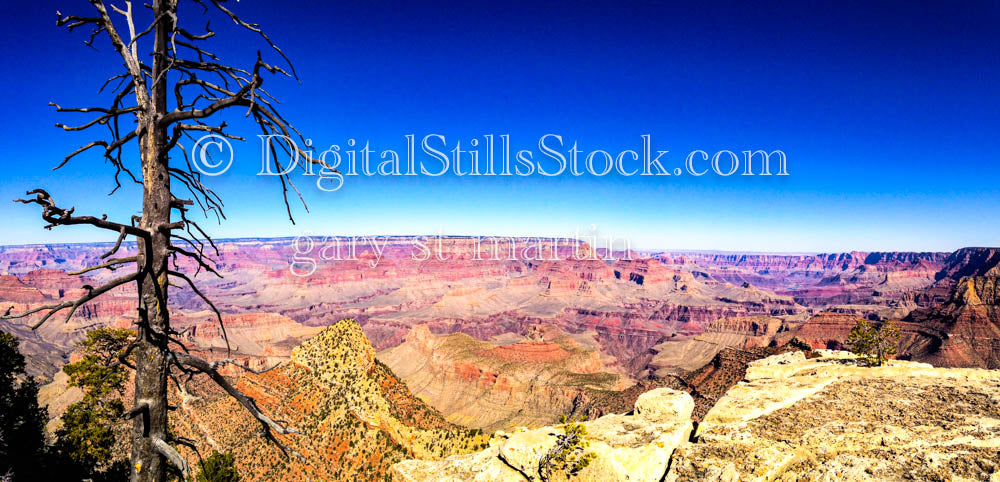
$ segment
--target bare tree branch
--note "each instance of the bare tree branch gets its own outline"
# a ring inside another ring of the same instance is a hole
[[[118,251],[120,247],[122,242],[127,234],[123,226],[119,231],[119,236],[115,244],[112,249],[102,255],[100,259],[104,259],[112,255]]]
[[[148,413],[149,405],[147,402],[140,402],[135,406],[131,409],[122,414],[122,419],[129,420],[139,415],[144,413]]]
[[[95,218],[91,216],[73,216],[74,208],[67,210],[57,207],[49,194],[44,189],[34,189],[25,194],[37,196],[33,199],[18,199],[14,201],[26,204],[37,204],[43,207],[42,219],[50,223],[46,228],[46,230],[58,225],[71,225],[88,224],[93,226],[118,232],[123,232],[142,238],[148,238],[150,234],[148,231],[135,227],[112,222],[104,218]]]
[[[108,269],[111,271],[115,271],[117,265],[126,263],[135,262],[138,260],[138,256],[131,256],[129,257],[113,259],[102,264],[84,268],[79,270],[68,272],[69,275],[79,275],[88,272],[100,269]]]
[[[165,457],[176,467],[182,472],[182,480],[187,480],[189,476],[189,467],[186,459],[182,456],[166,442],[163,439],[154,437],[153,440],[153,445],[159,453]]]
[[[209,306],[216,315],[227,349],[227,355],[231,350],[227,334],[221,313],[212,301],[200,291],[192,280],[184,274],[173,270],[168,270],[168,275],[180,278],[188,283],[189,287]]]
[[[60,311],[69,308],[70,310],[64,320],[64,322],[68,322],[78,307],[95,298],[119,286],[138,280],[143,273],[138,271],[129,275],[117,278],[97,288],[92,288],[88,289],[88,293],[77,299],[56,304],[48,304],[37,307],[18,314],[7,314],[0,318],[1,319],[15,319],[24,317],[39,312],[46,311],[45,315],[38,322],[31,326],[32,331],[36,329],[46,322],[49,318]]]
[[[281,425],[260,411],[254,399],[244,394],[233,386],[228,380],[217,371],[217,366],[202,359],[188,354],[173,352],[173,355],[179,363],[205,373],[231,396],[237,400],[249,413],[260,422],[265,437],[277,445],[286,456],[290,453],[299,459],[304,461],[303,457],[283,444],[275,437],[273,433],[284,434],[295,434],[299,432],[293,428]]]
[[[149,99],[149,95],[146,89],[145,79],[143,75],[143,70],[138,59],[138,55],[133,55],[131,50],[122,39],[109,16],[107,9],[102,0],[90,0],[90,3],[98,10],[101,26],[105,32],[106,31],[113,45],[122,58],[126,66],[136,88],[136,94],[140,104],[147,104]]]
[[[263,370],[255,370],[241,364],[235,360],[230,358],[218,360],[211,363],[211,368],[216,369],[226,365],[231,365],[241,369],[248,372],[255,374],[262,374],[270,371],[280,366],[280,362],[270,367]]]

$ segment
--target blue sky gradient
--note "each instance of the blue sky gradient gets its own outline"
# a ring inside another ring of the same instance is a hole
[[[456,2],[428,7],[399,2],[268,2],[245,0],[231,7],[264,27],[294,62],[302,81],[272,78],[264,86],[283,101],[282,112],[319,146],[345,145],[349,138],[369,140],[376,149],[404,150],[406,134],[447,136],[449,146],[488,134],[510,134],[513,150],[534,148],[542,134],[559,134],[585,151],[640,149],[642,134],[650,134],[668,169],[682,166],[689,150],[780,149],[787,153],[789,176],[624,177],[617,175],[540,177],[348,177],[339,192],[320,192],[309,178],[295,179],[312,212],[293,205],[298,225],[288,223],[276,179],[254,176],[260,166],[259,142],[237,143],[234,168],[210,181],[226,202],[228,222],[204,222],[214,236],[231,237],[311,234],[444,234],[570,236],[596,226],[599,234],[631,239],[633,248],[809,252],[860,250],[950,251],[967,245],[1000,245],[1000,4],[993,2],[930,3],[912,2],[776,3],[766,7],[720,2],[702,6],[664,2],[477,5]],[[52,125],[86,119],[81,115],[54,113],[48,101],[66,106],[107,103],[95,90],[121,63],[103,36],[94,51],[82,44],[87,34],[55,27],[55,11],[89,14],[89,4],[69,1],[3,4],[5,18],[18,19],[3,31],[5,114],[0,155],[0,199],[9,200],[43,186],[62,204],[124,220],[139,210],[140,191],[128,185],[110,198],[112,169],[95,153],[78,157],[58,172],[51,170],[65,155],[89,141],[87,134],[65,133]],[[114,236],[79,226],[44,231],[36,207],[0,201],[0,244],[112,240]],[[251,66],[257,49],[268,55],[265,44],[216,18],[212,24],[222,41],[213,46],[226,62]],[[256,132],[233,115],[233,133],[252,137]]]

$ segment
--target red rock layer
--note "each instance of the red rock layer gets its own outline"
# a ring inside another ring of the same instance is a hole
[[[498,346],[482,353],[483,355],[507,362],[518,363],[549,363],[564,360],[569,357],[570,353],[555,343],[535,342],[527,342],[510,345]]]

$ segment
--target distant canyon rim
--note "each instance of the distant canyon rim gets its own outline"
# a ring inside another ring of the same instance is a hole
[[[997,278],[1000,273],[1000,248],[965,248],[952,252],[855,252],[824,254],[786,254],[694,252],[609,252],[575,240],[544,238],[509,238],[515,254],[545,253],[549,256],[491,256],[492,245],[473,237],[451,236],[432,239],[440,255],[414,260],[412,247],[427,240],[416,236],[379,236],[377,246],[358,245],[351,258],[323,260],[306,276],[294,276],[288,264],[303,252],[294,238],[219,240],[215,266],[224,278],[198,276],[199,286],[221,309],[234,358],[255,369],[288,361],[294,348],[342,318],[356,319],[383,364],[395,372],[414,394],[455,424],[488,429],[553,422],[561,412],[604,412],[606,406],[628,405],[631,401],[606,401],[606,393],[623,393],[676,377],[710,392],[720,378],[739,376],[739,365],[795,338],[815,348],[839,348],[858,319],[897,321],[903,334],[898,356],[943,366],[1000,368]],[[66,272],[97,264],[108,243],[0,247],[0,305],[18,310],[77,296],[107,274],[71,276]],[[33,317],[0,321],[0,328],[20,336],[31,374],[52,381],[86,331],[103,326],[129,328],[136,319],[136,298],[133,287],[122,287],[80,308],[67,323],[48,323],[32,333]],[[226,346],[214,316],[197,296],[185,289],[172,294],[172,322],[189,345],[210,357],[222,357]]]

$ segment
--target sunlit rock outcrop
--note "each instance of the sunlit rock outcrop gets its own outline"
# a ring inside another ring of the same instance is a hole
[[[706,416],[697,429],[694,441],[676,451],[667,480],[986,480],[1000,475],[1000,372],[977,369],[943,369],[916,362],[892,361],[886,366],[874,368],[859,367],[851,354],[823,350],[819,358],[807,360],[802,352],[789,352],[752,363],[745,380],[729,391]]]
[[[676,447],[686,441],[692,428],[690,416],[695,404],[687,393],[665,388],[660,388],[641,395],[637,401],[632,415],[609,415],[585,423],[589,445],[585,450],[594,454],[594,459],[573,479],[585,481],[660,481],[664,476],[672,453]],[[393,479],[400,481],[463,480],[539,480],[539,460],[556,444],[558,436],[564,432],[561,426],[548,426],[536,429],[519,429],[510,433],[498,432],[492,438],[488,449],[476,454],[453,457],[437,462],[413,460],[402,462],[392,467]]]

